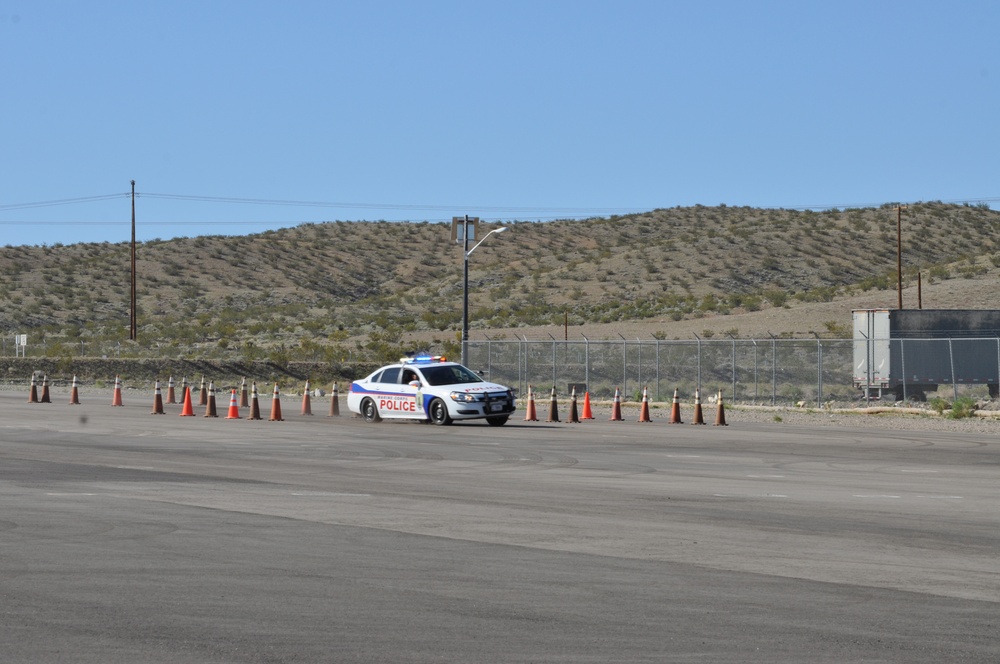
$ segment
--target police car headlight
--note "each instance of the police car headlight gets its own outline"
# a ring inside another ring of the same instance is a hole
[[[477,394],[453,391],[449,395],[452,400],[465,403],[472,402],[483,401],[486,397],[481,394]]]

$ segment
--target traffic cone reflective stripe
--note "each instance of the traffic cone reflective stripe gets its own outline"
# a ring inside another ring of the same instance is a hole
[[[207,406],[208,402],[208,392],[207,390],[204,376],[202,376],[199,393],[199,406]]]
[[[340,417],[339,399],[338,386],[336,382],[334,382],[332,388],[331,403],[328,417]]]
[[[154,402],[151,414],[164,414],[163,402],[160,384],[159,380],[157,379],[154,385]]]
[[[214,385],[214,380],[209,384],[206,408],[205,417],[218,417],[217,412],[217,408]]]
[[[51,403],[49,388],[49,384],[47,375],[43,376],[42,388],[42,392],[41,397],[39,401],[41,403]]]
[[[648,400],[648,388],[644,387],[643,392],[639,421],[640,422],[651,422]]]
[[[275,383],[273,394],[271,414],[268,421],[283,421],[281,410],[279,391],[278,384]]]
[[[123,406],[122,394],[121,387],[120,377],[116,375],[113,395],[112,406]]]
[[[578,415],[577,406],[577,400],[575,386],[574,386],[571,393],[570,411],[568,421],[568,423],[580,423],[580,419]]]
[[[682,423],[680,411],[680,405],[678,389],[676,387],[674,392],[670,418],[669,423],[674,424],[680,424]]]
[[[192,401],[191,391],[190,387],[184,387],[184,394],[182,410],[179,416],[194,416]]]
[[[526,413],[524,421],[537,421],[536,407],[533,393],[531,385],[528,385],[528,391],[526,409]]]
[[[718,402],[716,418],[714,425],[717,426],[728,426],[726,420],[725,416],[722,391],[720,389],[718,396]]]
[[[695,401],[694,410],[695,408],[692,424],[697,425],[704,425],[705,423],[703,417],[702,406],[700,398],[700,390],[696,388],[695,393]]]
[[[589,395],[589,391],[585,391],[583,407],[582,411],[581,420],[586,420],[595,419],[592,412],[590,399]]]
[[[77,382],[77,377],[78,376],[74,375],[71,388],[71,392],[69,404],[72,405],[80,405],[78,389]]]
[[[252,385],[250,412],[250,414],[247,419],[250,420],[261,420],[262,418],[260,414],[258,393],[255,380]]]
[[[226,419],[241,419],[238,408],[236,390],[232,389],[231,399]]]
[[[175,387],[174,380],[171,375],[168,378],[167,396],[166,403],[169,404],[176,404],[175,391]]]
[[[547,422],[559,422],[558,407],[555,385],[552,387],[551,393],[549,410]]]
[[[305,415],[312,416],[310,390],[309,382],[307,379],[305,386],[302,403],[301,411],[301,415]]]
[[[613,402],[612,413],[610,421],[621,421],[623,420],[621,408],[620,391],[616,386]]]

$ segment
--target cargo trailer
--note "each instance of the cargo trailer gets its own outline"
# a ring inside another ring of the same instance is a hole
[[[927,393],[937,391],[940,385],[950,385],[957,391],[958,385],[987,385],[991,398],[1000,395],[1000,310],[945,310],[917,309],[903,310],[870,309],[853,311],[853,383],[867,397],[881,398],[888,391],[898,400],[924,400]]]

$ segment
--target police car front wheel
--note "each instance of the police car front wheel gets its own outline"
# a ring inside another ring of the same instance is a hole
[[[451,423],[451,417],[449,416],[446,404],[440,398],[435,398],[429,405],[428,413],[431,423],[438,425],[447,425]]]

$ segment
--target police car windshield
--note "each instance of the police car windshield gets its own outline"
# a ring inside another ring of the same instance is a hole
[[[466,383],[475,383],[482,382],[482,378],[472,372],[463,366],[459,365],[448,365],[444,366],[424,366],[419,369],[430,386],[439,386]]]

